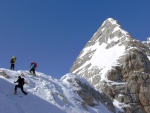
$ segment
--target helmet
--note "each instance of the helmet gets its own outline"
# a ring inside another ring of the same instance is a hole
[[[15,56],[12,56],[12,58],[15,58]]]

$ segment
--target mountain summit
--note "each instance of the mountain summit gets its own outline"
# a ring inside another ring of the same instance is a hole
[[[121,27],[117,21],[111,18],[106,19],[101,26],[85,46],[80,53],[70,70],[70,72],[74,73],[80,76],[85,78],[95,87],[101,91],[101,90],[106,94],[110,96],[113,100],[113,102],[117,101],[121,103],[117,105],[123,112],[130,113],[150,113],[150,87],[149,89],[150,81],[150,59],[149,61],[150,56],[149,41],[143,42],[134,39],[130,34]]]
[[[83,74],[81,73],[92,72],[93,68],[94,70],[98,69],[97,71],[96,73],[100,73],[103,75],[99,76],[102,80],[106,78],[105,73],[106,72],[109,70],[110,70],[111,66],[113,66],[117,64],[117,60],[125,51],[127,43],[131,40],[133,40],[133,39],[129,34],[129,33],[122,29],[120,25],[117,22],[117,21],[111,18],[108,18],[108,19],[104,21],[102,25],[86,45],[82,51],[81,52],[73,66],[72,65],[71,72],[81,75]],[[101,72],[98,71],[99,70],[101,70]]]

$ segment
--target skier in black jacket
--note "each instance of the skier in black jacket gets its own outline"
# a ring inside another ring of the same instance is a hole
[[[24,78],[22,78],[19,76],[17,81],[13,83],[17,83],[18,81],[18,85],[15,85],[15,90],[14,94],[17,94],[17,88],[20,88],[22,92],[26,95],[27,95],[27,92],[24,91],[23,86],[26,82],[25,83]]]

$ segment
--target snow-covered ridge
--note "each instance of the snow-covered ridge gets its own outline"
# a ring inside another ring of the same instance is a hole
[[[113,28],[111,32],[111,33],[115,33],[116,31],[120,31],[122,33],[127,36],[129,36],[129,33],[123,29],[119,23],[118,22],[118,21],[112,18],[109,18],[107,19],[102,23],[101,28],[103,28],[99,30],[103,31],[107,29],[109,28],[107,27],[112,27],[113,25]],[[95,34],[96,34],[96,33],[95,32]]]
[[[78,75],[68,74],[64,75],[60,80],[55,79],[42,73],[38,72],[36,77],[29,75],[29,72],[20,70],[18,71],[13,71],[1,68],[0,69],[0,94],[1,98],[0,105],[0,109],[1,113],[11,113],[13,110],[13,113],[48,113],[52,112],[59,113],[102,113],[102,111],[106,113],[107,113],[111,112],[102,104],[98,105],[94,107],[89,107],[91,106],[86,105],[86,109],[82,107],[80,101],[84,100],[74,91],[80,89],[80,87],[74,87],[77,86],[76,81],[75,83],[74,78],[78,78],[83,84],[86,84],[92,87],[86,80],[77,76]],[[17,80],[18,76],[20,76],[24,78],[29,83],[24,85],[24,89],[29,93],[26,97],[18,88],[18,95],[13,95],[15,84],[13,82]],[[2,76],[6,74],[9,76],[6,79],[4,76]],[[73,81],[71,85],[68,81],[69,80]],[[24,75],[23,77],[21,74],[22,72]],[[8,108],[9,105],[9,110]]]

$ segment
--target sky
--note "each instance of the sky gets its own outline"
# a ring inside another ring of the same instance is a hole
[[[0,49],[1,53],[0,58],[0,67],[10,69],[10,60],[12,56],[16,56],[17,58],[15,70],[30,70],[30,63],[34,61],[38,63],[37,72],[42,72],[55,78],[60,78],[67,73],[70,72],[70,69],[80,52],[91,38],[104,21],[108,18],[112,18],[116,19],[123,28],[127,31],[136,39],[142,41],[146,41],[148,37],[150,37],[150,12],[149,0],[131,0],[126,0],[122,1],[118,0],[58,0],[0,0],[0,41],[1,39]]]

